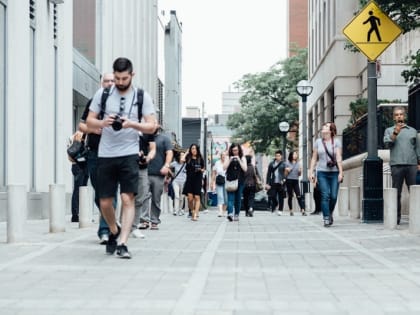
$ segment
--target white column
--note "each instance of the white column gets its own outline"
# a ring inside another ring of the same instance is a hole
[[[61,184],[51,184],[49,187],[49,210],[50,222],[49,229],[50,233],[63,232],[65,231],[65,207],[66,203],[65,196],[65,185]]]
[[[360,187],[358,186],[351,186],[349,192],[349,197],[350,217],[354,219],[359,219],[360,217]]]
[[[93,209],[92,194],[91,187],[89,186],[82,186],[80,187],[79,188],[79,228],[82,228],[89,227],[92,219],[91,216]]]
[[[387,229],[395,229],[397,226],[397,189],[395,188],[384,188],[383,196],[384,198],[384,227]]]
[[[24,225],[26,220],[27,206],[27,193],[25,185],[8,185],[7,208],[7,242],[10,243],[18,242],[23,240],[23,235]]]
[[[412,185],[411,187],[410,185],[409,204],[409,232],[415,234],[420,234],[420,185]]]
[[[348,187],[341,187],[339,188],[338,203],[338,208],[339,216],[348,216],[349,208],[349,191]]]

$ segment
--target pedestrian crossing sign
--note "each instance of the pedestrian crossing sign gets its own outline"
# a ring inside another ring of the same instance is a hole
[[[344,35],[371,61],[375,61],[390,44],[402,33],[402,29],[385,13],[384,13],[374,1],[370,1],[344,28],[343,31]]]

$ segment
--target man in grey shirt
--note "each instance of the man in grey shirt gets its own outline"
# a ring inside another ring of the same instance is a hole
[[[397,224],[400,224],[401,214],[401,194],[404,180],[409,190],[411,185],[415,185],[416,181],[416,173],[420,163],[420,143],[417,143],[417,131],[413,128],[405,124],[405,109],[402,107],[395,107],[393,111],[394,126],[387,128],[384,134],[384,145],[390,149],[390,160],[392,183],[392,187],[397,189],[397,212],[398,210]]]
[[[113,254],[117,249],[117,256],[124,258],[132,258],[127,248],[127,243],[135,213],[134,198],[138,190],[139,154],[139,131],[146,133],[153,133],[157,127],[154,107],[150,95],[144,92],[142,106],[142,119],[139,123],[138,110],[137,90],[132,84],[132,79],[134,75],[132,63],[126,58],[117,58],[114,62],[113,67],[115,83],[111,88],[105,105],[105,111],[102,116],[101,99],[102,101],[103,88],[98,90],[92,100],[87,120],[87,125],[90,130],[102,129],[102,134],[99,145],[98,152],[97,181],[97,191],[100,201],[101,211],[110,229],[110,233],[106,250],[107,254]],[[121,228],[117,227],[113,202],[119,184],[122,204],[122,223]]]

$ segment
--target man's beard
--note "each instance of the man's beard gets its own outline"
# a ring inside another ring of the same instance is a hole
[[[117,89],[121,92],[125,92],[126,91],[130,88],[132,80],[130,80],[130,82],[126,85],[117,85],[117,84],[115,85]]]

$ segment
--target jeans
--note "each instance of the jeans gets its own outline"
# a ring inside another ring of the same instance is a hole
[[[240,212],[241,206],[241,199],[244,187],[244,183],[239,183],[238,185],[238,189],[234,192],[227,192],[228,198],[227,209],[228,215],[232,215],[233,213],[238,216]]]
[[[299,185],[299,180],[297,179],[287,179],[286,182],[288,201],[289,210],[293,210],[292,209],[293,191],[295,194],[301,210],[305,210],[304,209],[303,197],[301,195]]]
[[[148,179],[151,195],[150,219],[150,223],[157,224],[161,223],[160,217],[161,211],[161,204],[160,204],[163,191],[164,183],[164,178],[163,176],[153,175],[148,175]]]
[[[272,213],[276,208],[278,205],[278,211],[283,211],[284,203],[284,197],[285,199],[284,192],[284,188],[283,184],[277,183],[273,183],[271,186],[270,191],[271,189],[270,196],[271,207]]]
[[[88,174],[87,169],[86,167],[80,167],[78,163],[73,163],[71,169],[74,179],[73,191],[72,195],[71,204],[72,215],[75,216],[75,215],[79,215],[79,187],[84,186],[86,186],[89,178]]]
[[[334,210],[337,200],[339,186],[338,177],[338,172],[329,172],[319,171],[317,174],[318,186],[321,196],[321,209],[323,214],[324,220],[328,220],[332,214]]]
[[[248,186],[244,187],[243,194],[243,199],[245,211],[248,213],[248,209],[249,210],[254,208],[254,201],[256,189],[255,185],[253,186]]]
[[[391,165],[392,188],[397,188],[397,218],[399,223],[401,216],[401,196],[404,180],[409,190],[411,185],[415,185],[416,181],[417,169],[417,165]]]
[[[224,184],[222,185],[217,185],[216,183],[217,202],[218,207],[219,206],[222,205],[226,205],[227,203],[227,193]]]
[[[100,208],[99,199],[96,193],[97,179],[97,151],[90,150],[88,151],[87,160],[87,168],[91,183],[94,189],[95,193],[95,198],[94,196],[95,203],[99,210],[100,212]],[[108,226],[105,220],[102,215],[100,215],[99,224],[97,234],[99,237],[104,234],[108,235],[110,231]],[[116,201],[117,199],[115,197],[114,204],[114,208],[116,208]]]
[[[135,198],[135,215],[133,223],[133,228],[136,228],[138,223],[150,222],[149,209],[149,203],[151,195],[149,188],[148,176],[148,172],[147,168],[145,169],[139,169],[139,179],[138,192]]]
[[[173,185],[174,193],[174,213],[179,213],[179,211],[183,208],[184,200],[184,195],[182,194],[184,183],[174,180],[172,184]]]

